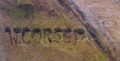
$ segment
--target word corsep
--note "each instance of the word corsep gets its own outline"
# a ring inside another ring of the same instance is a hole
[[[76,45],[77,40],[80,39],[77,37],[81,35],[82,37],[81,38],[82,40],[85,36],[85,31],[81,28],[79,28],[72,30],[69,28],[63,29],[59,28],[55,28],[53,32],[51,29],[52,28],[43,28],[42,30],[38,28],[36,28],[32,30],[31,30],[27,27],[23,27],[23,29],[22,29],[19,27],[14,28],[13,30],[15,34],[15,35],[13,38],[11,31],[12,30],[8,27],[5,27],[5,32],[7,32],[8,33],[10,37],[11,45],[13,44],[13,39],[15,43],[16,46],[18,43],[17,38],[17,34],[20,33],[22,34],[22,41],[27,44],[31,43],[29,42],[31,41],[26,42],[24,39],[26,33],[31,32],[31,36],[34,40],[36,43],[40,43],[41,37],[42,37],[41,33],[43,32],[44,36],[43,34],[44,41],[46,37],[51,44],[53,41],[56,41],[54,40],[53,40],[50,38],[50,34],[53,33],[57,36],[58,36],[59,41],[61,38],[62,37],[66,39],[66,38],[69,39],[71,38],[71,36],[74,35],[74,39],[75,41],[74,45]],[[39,39],[40,40],[36,41],[34,36],[35,34],[39,34]],[[62,31],[63,35],[61,36],[60,36],[59,32],[60,34]],[[71,35],[70,34],[71,32],[73,34]],[[59,42],[60,41],[56,42],[59,43]],[[71,42],[70,40],[68,41]]]

